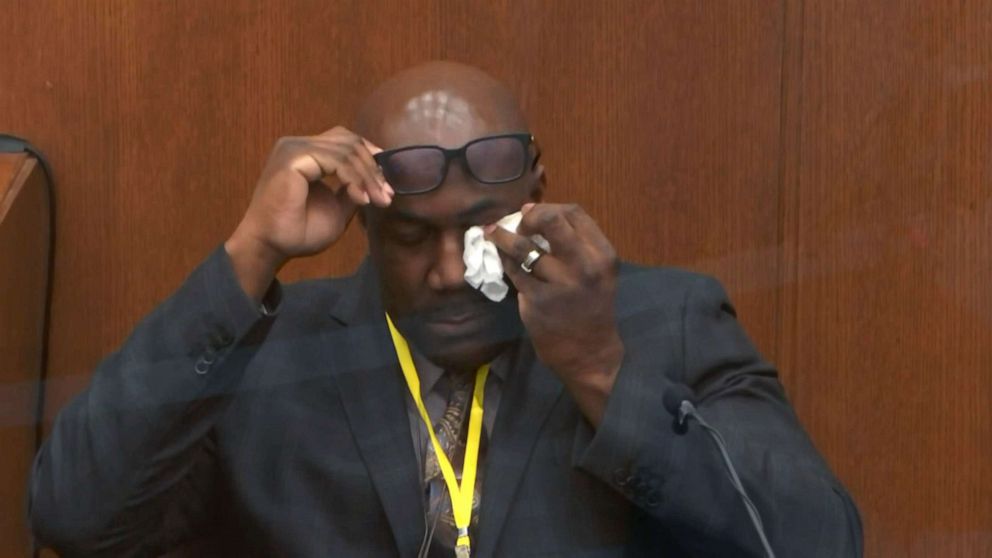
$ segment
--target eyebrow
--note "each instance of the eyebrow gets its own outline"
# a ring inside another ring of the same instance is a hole
[[[461,222],[469,221],[487,212],[500,205],[498,201],[490,198],[481,200],[457,214],[454,219]],[[404,220],[422,222],[433,222],[431,218],[420,214],[399,208],[394,208],[392,211],[394,217]]]

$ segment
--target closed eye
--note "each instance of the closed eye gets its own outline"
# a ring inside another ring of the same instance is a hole
[[[426,224],[407,221],[409,222],[399,222],[391,224],[388,228],[390,237],[402,244],[409,245],[417,244],[426,240],[430,236],[433,231],[432,227]]]

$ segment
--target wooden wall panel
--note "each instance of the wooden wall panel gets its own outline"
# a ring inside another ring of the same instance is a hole
[[[624,257],[644,263],[686,266],[717,275],[733,294],[743,321],[766,355],[774,356],[777,262],[778,158],[782,14],[779,1],[737,3],[635,1],[630,2],[449,2],[443,18],[444,56],[478,65],[504,77],[521,95],[545,152],[543,159],[549,171],[549,200],[579,202],[597,219]]]
[[[381,79],[418,61],[444,57],[481,65],[521,91],[545,149],[552,180],[551,199],[579,201],[596,215],[626,257],[643,262],[687,265],[719,274],[738,296],[743,317],[766,352],[774,353],[774,306],[763,302],[774,295],[777,179],[778,105],[781,22],[777,3],[768,1],[727,8],[690,2],[558,3],[368,2],[342,3],[281,1],[269,3],[124,2],[83,3],[52,0],[45,2],[15,2],[0,46],[36,45],[25,60],[4,69],[0,127],[26,134],[48,151],[65,178],[58,204],[62,216],[52,351],[51,411],[83,387],[95,362],[121,342],[135,322],[180,283],[189,270],[228,235],[240,217],[268,149],[279,135],[317,132],[349,118],[360,97]],[[282,273],[285,279],[344,272],[354,266],[364,251],[362,236],[353,230],[340,248],[290,266]]]
[[[790,393],[821,449],[829,456],[858,499],[865,519],[868,557],[992,556],[992,426],[992,229],[992,3],[978,0],[954,2],[789,2],[802,28],[790,33],[786,49],[802,48],[792,66],[786,122],[800,143],[785,143],[784,264],[781,364],[791,371]]]
[[[547,155],[551,200],[577,200],[596,216],[624,256],[637,261],[683,265],[714,273],[728,285],[759,347],[778,360],[799,414],[843,480],[850,485],[865,515],[870,556],[992,554],[989,474],[990,386],[990,209],[990,3],[977,0],[950,2],[655,1],[535,2],[433,0],[349,2],[282,0],[266,2],[6,0],[0,22],[1,53],[0,86],[0,129],[28,136],[50,155],[61,180],[48,418],[85,384],[93,367],[236,226],[268,149],[279,135],[316,132],[349,119],[361,96],[383,77],[417,62],[443,57],[481,65],[519,90]],[[322,255],[290,264],[283,279],[345,273],[365,251],[360,231],[352,230],[340,246]]]
[[[231,232],[240,218],[269,148],[279,135],[310,134],[349,120],[358,100],[380,80],[413,63],[442,57],[478,64],[519,90],[544,148],[551,179],[551,200],[576,200],[596,216],[624,256],[635,261],[684,265],[714,273],[729,284],[743,319],[766,354],[774,355],[780,78],[782,24],[780,4],[771,0],[728,4],[644,0],[600,2],[467,2],[443,0],[337,2],[281,0],[265,2],[6,0],[0,20],[0,52],[8,53],[0,66],[0,129],[25,135],[49,154],[59,177],[57,259],[47,420],[85,385],[96,362],[122,342],[137,320],[177,287],[189,271]],[[365,253],[361,232],[353,229],[333,251],[288,265],[283,279],[346,273]]]
[[[26,57],[0,66],[0,127],[29,137],[49,154],[60,176],[57,279],[53,321],[48,418],[85,384],[94,365],[122,341],[138,319],[176,288],[193,267],[228,236],[240,219],[268,151],[278,136],[316,133],[348,119],[361,94],[395,70],[439,55],[436,7],[431,2],[351,3],[325,2],[79,2],[71,1],[9,2],[4,7],[0,52],[26,52]],[[289,276],[331,272],[344,273],[358,262],[363,252],[361,235],[351,234],[341,249],[286,271]]]
[[[35,159],[21,154],[0,154],[0,452],[0,555],[26,548],[29,542],[29,533],[23,518],[26,505],[26,478],[35,454],[36,438],[35,412],[41,381],[45,316],[45,299],[49,268],[49,199],[43,174]]]

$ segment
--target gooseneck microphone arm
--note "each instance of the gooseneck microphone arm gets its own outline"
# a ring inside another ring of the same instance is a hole
[[[663,402],[665,407],[676,419],[677,425],[685,431],[688,419],[693,418],[710,436],[718,447],[725,467],[732,483],[745,506],[754,528],[759,537],[767,557],[776,558],[768,539],[759,512],[747,493],[733,464],[722,435],[701,416],[692,402],[692,391],[686,386],[679,384],[674,384],[664,393]]]

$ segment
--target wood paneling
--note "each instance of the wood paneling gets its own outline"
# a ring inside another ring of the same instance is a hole
[[[0,154],[0,449],[4,457],[0,460],[0,553],[29,548],[29,534],[24,520],[26,505],[26,479],[34,456],[36,439],[35,414],[42,369],[46,287],[48,278],[49,218],[48,194],[42,173],[35,160],[22,154]]]
[[[719,3],[639,1],[633,2],[451,2],[443,17],[444,57],[476,64],[504,77],[521,96],[543,148],[549,175],[549,199],[579,202],[597,219],[624,257],[644,263],[686,266],[717,275],[734,295],[740,315],[761,348],[771,356],[775,351],[775,288],[777,281],[777,235],[778,157],[779,122],[782,13],[778,2]]]
[[[178,286],[188,272],[235,228],[268,150],[278,136],[313,133],[350,120],[353,108],[375,83],[401,68],[429,59],[450,58],[482,66],[519,90],[546,154],[553,200],[577,200],[598,219],[625,257],[648,263],[675,263],[717,273],[735,293],[742,316],[766,352],[774,352],[776,266],[778,116],[782,22],[778,3],[770,1],[728,6],[694,2],[462,2],[458,1],[312,2],[284,0],[270,3],[34,0],[7,2],[0,51],[25,53],[0,69],[0,127],[25,135],[47,151],[60,174],[58,255],[47,418],[84,386],[99,359],[120,344],[137,320]],[[283,279],[345,273],[365,253],[361,232],[353,229],[338,247],[317,257],[293,263],[282,272]]]
[[[27,60],[3,69],[3,80],[15,86],[0,91],[0,128],[15,129],[46,149],[66,178],[60,197],[59,276],[56,288],[49,415],[82,388],[97,361],[122,341],[134,323],[179,284],[191,268],[232,231],[244,209],[268,149],[279,135],[313,133],[349,119],[361,96],[394,70],[441,56],[480,65],[519,89],[547,155],[552,199],[579,201],[602,222],[624,256],[637,261],[686,265],[716,273],[735,291],[742,315],[765,352],[774,353],[774,306],[763,301],[774,294],[777,184],[778,108],[781,20],[775,1],[728,8],[688,1],[665,5],[651,1],[612,3],[364,2],[360,3],[276,2],[271,3],[109,2],[94,4],[52,0],[15,3],[18,23],[0,37],[0,47],[35,43]],[[360,232],[354,229],[338,247],[315,258],[290,264],[283,279],[345,273],[365,252]]]
[[[789,93],[787,127],[799,127],[799,143],[786,145],[784,265],[781,364],[791,371],[789,390],[820,448],[829,456],[858,499],[866,522],[868,556],[992,556],[992,445],[992,292],[988,278],[992,263],[992,3],[982,1],[938,2],[854,1],[790,3],[802,28],[789,37],[801,39],[801,59]]]
[[[121,343],[138,319],[176,288],[193,267],[232,232],[245,208],[266,155],[278,136],[316,133],[348,119],[363,92],[397,69],[439,56],[436,8],[431,3],[305,2],[84,2],[80,1],[8,2],[4,9],[0,46],[2,52],[24,52],[26,56],[0,66],[0,128],[25,135],[48,153],[60,175],[58,255],[51,349],[48,418],[84,386],[95,363]],[[286,269],[286,277],[345,272],[354,267],[363,253],[362,237],[355,230],[337,250]]]
[[[269,2],[7,0],[0,24],[0,52],[10,53],[0,65],[0,129],[26,135],[49,154],[60,177],[57,277],[51,346],[48,418],[85,384],[94,365],[122,341],[138,319],[165,297],[237,224],[268,150],[279,135],[315,133],[350,119],[355,105],[381,79],[416,62],[443,57],[480,65],[518,90],[545,152],[552,201],[577,200],[594,215],[626,258],[647,263],[683,265],[715,274],[728,285],[745,324],[764,353],[777,360],[799,415],[862,507],[870,556],[992,555],[992,493],[989,444],[992,398],[992,298],[986,277],[992,269],[992,201],[992,133],[992,3],[980,0],[941,2],[666,1],[536,2],[434,0],[347,2],[276,0]],[[282,279],[346,273],[365,253],[358,228],[326,254],[289,264]]]

